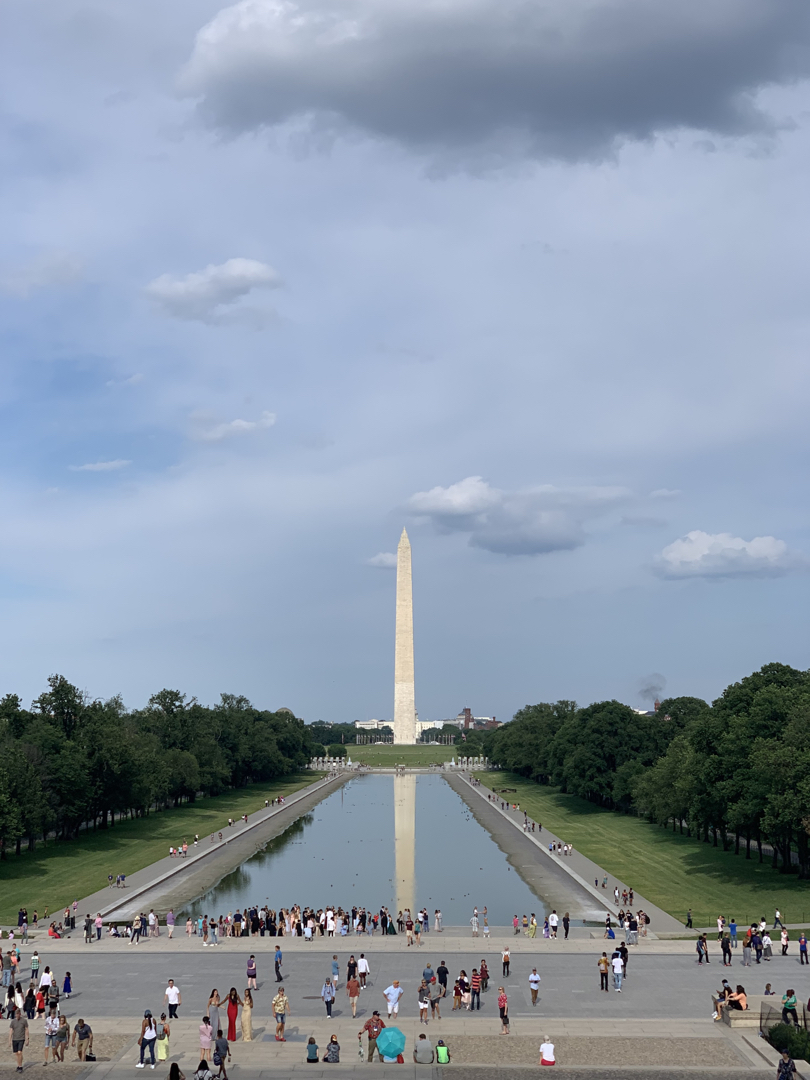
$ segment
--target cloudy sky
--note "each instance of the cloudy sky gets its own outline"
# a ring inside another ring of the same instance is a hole
[[[390,559],[404,524],[413,542],[417,694],[420,717],[451,717],[463,706],[505,718],[528,701],[617,697],[642,708],[646,686],[707,697],[772,659],[808,667],[810,532],[808,528],[810,12],[804,0],[687,0],[668,7],[653,0],[298,0],[8,0],[2,44],[2,246],[0,250],[0,690],[31,699],[56,670],[99,697],[121,692],[131,707],[166,685],[214,702],[221,691],[244,693],[262,707],[288,706],[311,721],[392,715],[394,578]]]

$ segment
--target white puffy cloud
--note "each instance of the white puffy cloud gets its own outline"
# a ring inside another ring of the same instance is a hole
[[[210,264],[203,270],[179,278],[168,274],[161,275],[146,286],[146,293],[163,312],[174,318],[207,322],[216,322],[236,310],[237,303],[255,289],[279,287],[281,278],[272,267],[258,260],[243,258],[232,258],[221,264]]]
[[[72,471],[81,472],[104,472],[115,471],[127,467],[131,462],[130,460],[118,459],[98,462],[79,465],[72,465],[67,467]]]
[[[232,437],[242,435],[272,427],[276,421],[276,414],[265,410],[258,421],[250,421],[238,418],[230,421],[220,422],[208,414],[198,413],[191,416],[191,438],[197,441],[210,442],[219,442]]]
[[[384,569],[396,569],[397,565],[397,557],[396,553],[390,552],[381,552],[367,560],[367,565],[372,567]]]
[[[511,555],[531,555],[576,548],[585,542],[584,524],[588,519],[605,514],[628,499],[631,495],[625,488],[613,487],[556,488],[550,484],[520,491],[505,491],[491,487],[481,476],[472,476],[445,488],[439,487],[413,495],[406,504],[406,509],[416,516],[428,519],[442,532],[469,532],[469,544],[496,553]]]
[[[244,131],[297,119],[316,127],[346,125],[418,148],[487,146],[496,152],[578,159],[608,155],[618,139],[645,139],[683,127],[732,135],[773,129],[773,122],[756,108],[752,98],[758,87],[791,82],[808,73],[809,54],[795,43],[807,40],[810,12],[802,2],[763,0],[682,0],[674,5],[648,0],[304,0],[244,0],[220,11],[198,34],[193,53],[181,76],[181,89],[198,99],[207,122],[229,131]]]
[[[677,489],[660,488],[652,491],[649,497],[653,499],[671,499],[676,498],[681,495],[681,491]]]
[[[4,291],[23,298],[27,297],[33,292],[42,288],[63,286],[73,284],[81,277],[82,263],[68,252],[58,251],[44,253],[27,264],[6,270],[0,277],[0,287]]]
[[[656,561],[656,568],[662,576],[670,578],[766,576],[777,576],[806,565],[803,557],[789,550],[785,542],[772,536],[760,536],[748,541],[727,533],[710,534],[700,530],[693,530],[664,548]]]

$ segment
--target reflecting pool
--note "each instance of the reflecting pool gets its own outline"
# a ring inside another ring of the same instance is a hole
[[[383,904],[395,913],[407,906],[413,911],[425,905],[431,915],[439,907],[446,925],[464,925],[469,921],[474,906],[487,907],[491,926],[511,924],[512,915],[535,912],[540,923],[548,907],[526,884],[463,801],[438,774],[364,774],[350,780],[192,904],[182,913],[218,915],[254,904],[288,908],[295,903],[320,908],[329,903],[349,909],[355,904],[377,911]]]

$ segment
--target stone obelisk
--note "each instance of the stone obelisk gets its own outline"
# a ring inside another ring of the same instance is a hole
[[[411,548],[407,533],[403,528],[397,551],[396,623],[395,644],[394,709],[394,744],[413,745],[416,741],[416,721],[414,675],[412,581]]]

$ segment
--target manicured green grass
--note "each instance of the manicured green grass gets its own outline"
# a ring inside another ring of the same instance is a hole
[[[45,909],[55,917],[75,898],[80,899],[104,887],[109,874],[132,874],[168,854],[169,847],[181,845],[185,838],[191,842],[196,833],[205,839],[213,831],[222,831],[229,817],[236,818],[263,809],[265,800],[288,795],[318,779],[323,773],[307,772],[264,784],[258,784],[160,812],[152,812],[146,817],[117,823],[114,827],[85,834],[75,841],[51,841],[19,856],[9,853],[7,859],[0,862],[0,923],[16,925],[18,908],[26,906],[30,919],[35,908],[42,920]]]
[[[347,746],[347,751],[353,762],[361,762],[370,766],[380,766],[392,768],[399,764],[410,766],[427,766],[433,763],[441,763],[458,757],[459,751],[456,746],[428,745],[398,746],[383,744],[370,744],[372,745]]]
[[[736,918],[740,927],[762,915],[772,921],[775,908],[780,908],[783,921],[797,923],[810,917],[810,883],[798,881],[797,875],[784,875],[771,869],[769,858],[760,866],[755,847],[750,860],[704,843],[660,827],[633,816],[602,810],[583,800],[505,772],[477,773],[483,785],[497,789],[512,787],[518,789],[508,797],[549,830],[662,909],[684,922],[687,910],[692,907],[694,927],[715,925],[718,914]]]

